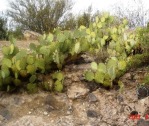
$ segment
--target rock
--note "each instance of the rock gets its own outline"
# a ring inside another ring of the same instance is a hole
[[[119,95],[118,94],[117,99],[119,102],[120,103],[124,101],[123,97]]]
[[[48,115],[48,112],[45,111],[43,114],[46,116]]]
[[[74,109],[72,105],[69,105],[67,108],[67,115],[70,115],[73,111]]]
[[[124,76],[126,79],[131,80],[133,79],[131,73],[126,73]]]
[[[134,110],[134,111],[131,112],[130,115],[138,115],[138,112]]]
[[[73,82],[79,82],[80,81],[79,77],[75,76],[73,76]]]
[[[45,99],[45,103],[47,111],[50,112],[55,109],[57,110],[60,109],[65,106],[65,104],[57,100],[54,96],[55,95],[49,94],[51,95],[47,95],[47,97]]]
[[[38,33],[33,31],[25,30],[23,33],[25,39],[28,40],[37,40],[41,35],[42,37],[42,35]]]
[[[135,107],[138,112],[142,115],[144,115],[146,111],[146,108],[149,107],[149,97],[139,100],[137,104],[135,104]]]
[[[137,90],[138,99],[141,99],[146,97],[149,96],[149,86],[143,85],[142,85],[138,87]]]
[[[62,116],[55,121],[55,126],[74,126],[73,116],[72,115],[70,116]]]
[[[1,123],[5,120],[3,116],[0,115],[0,126],[1,126]]]
[[[69,98],[74,99],[79,98],[83,96],[87,95],[87,94],[89,91],[90,90],[86,88],[83,84],[73,83],[69,88],[68,86],[67,94]]]
[[[10,111],[6,109],[8,108],[4,108],[0,106],[0,114],[3,118],[7,120],[11,119],[11,117],[12,117],[10,112],[8,112]]]
[[[145,118],[149,119],[149,108],[148,106],[145,110],[144,116],[148,116]]]
[[[92,110],[88,110],[87,112],[87,116],[93,118],[99,117],[98,116],[98,115],[96,111]]]
[[[53,126],[49,123],[46,123],[43,119],[42,117],[34,116],[24,116],[16,120],[14,120],[4,126]]]
[[[98,100],[96,96],[92,93],[89,93],[88,97],[88,101],[91,102],[97,102]]]
[[[16,96],[15,98],[14,96],[14,104],[18,105],[18,106],[24,103],[24,100],[21,98]]]
[[[149,97],[147,97],[138,101],[139,103],[145,106],[148,105],[149,108]]]
[[[140,119],[140,121],[139,119],[136,126],[149,126],[149,121],[145,121],[144,119]]]
[[[31,114],[33,112],[29,111],[28,114]]]

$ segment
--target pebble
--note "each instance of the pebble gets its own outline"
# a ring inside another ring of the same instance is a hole
[[[48,111],[47,113],[45,110],[44,115],[48,115]]]
[[[33,112],[29,111],[28,114],[31,114]]]
[[[98,115],[96,111],[92,110],[88,110],[87,112],[87,116],[93,118],[98,117]]]
[[[90,89],[88,89],[83,85],[75,83],[73,84],[69,87],[67,92],[68,98],[72,99],[76,99],[86,95],[87,93],[88,95],[89,90]]]
[[[117,99],[119,102],[120,103],[124,101],[123,97],[119,95],[118,94]]]
[[[149,126],[149,121],[145,121],[144,119],[140,119],[140,121],[139,119],[136,126]]]
[[[92,93],[89,93],[88,98],[89,102],[97,102],[98,100],[96,96]]]
[[[1,109],[0,110],[0,115],[7,120],[11,119],[11,117],[12,117],[10,112],[8,112],[10,111],[5,108]]]

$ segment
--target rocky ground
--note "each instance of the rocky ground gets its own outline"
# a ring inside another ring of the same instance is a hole
[[[63,93],[53,93],[41,91],[35,94],[27,94],[26,92],[10,94],[2,92],[0,92],[0,126],[149,126],[149,117],[146,116],[149,115],[149,97],[147,97],[149,94],[149,87],[139,86],[147,72],[148,68],[146,67],[139,68],[136,70],[132,70],[125,74],[121,79],[125,86],[121,90],[114,86],[114,88],[109,90],[105,89],[98,84],[85,82],[83,78],[83,72],[90,67],[90,63],[85,63],[83,64],[71,64],[66,66],[63,71],[64,71],[66,77],[64,82],[65,88]],[[130,113],[140,115],[140,118],[136,119],[130,119]],[[25,42],[24,47],[28,48]],[[48,76],[44,77],[49,81],[48,80]]]
[[[84,70],[88,68],[90,64],[85,64],[77,65],[71,64],[73,65],[67,66],[64,70],[66,75],[64,83],[66,87],[64,93],[52,93],[40,91],[39,93],[30,95],[25,92],[16,94],[7,94],[1,91],[0,98],[0,126],[149,126],[149,120],[146,115],[149,114],[149,97],[145,97],[138,99],[137,90],[137,83],[141,83],[140,82],[144,75],[148,71],[146,67],[135,70],[125,74],[121,79],[124,82],[125,86],[122,91],[115,88],[110,90],[107,90],[94,83],[88,83],[84,81],[82,75]],[[134,120],[129,118],[129,116],[132,111],[137,111],[140,116],[140,119],[136,119]]]

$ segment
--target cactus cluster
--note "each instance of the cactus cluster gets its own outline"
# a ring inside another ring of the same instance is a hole
[[[106,63],[99,63],[97,64],[96,62],[92,62],[91,65],[91,70],[86,71],[84,75],[86,80],[91,81],[96,81],[94,82],[99,83],[105,86],[106,87],[112,87],[114,79],[116,79],[116,77],[120,70],[121,71],[122,71],[126,69],[126,61],[124,60],[119,60],[115,57],[111,57]]]
[[[43,89],[49,91],[53,91],[54,90],[58,92],[62,92],[63,91],[63,87],[64,75],[61,71],[57,71],[53,73],[49,76],[48,75],[48,80],[42,82],[42,84],[41,84]]]
[[[32,43],[30,45],[30,52],[26,52],[28,51],[21,49],[20,51],[13,41],[9,46],[3,46],[2,51],[4,56],[1,62],[0,75],[0,90],[5,90],[10,91],[15,89],[18,87],[24,87],[30,92],[36,92],[38,85],[38,76],[37,78],[38,73],[42,74],[53,73],[53,70],[62,70],[65,64],[71,60],[75,60],[81,54],[86,52],[93,53],[97,53],[105,47],[109,55],[109,59],[106,60],[106,63],[96,63],[94,62],[91,64],[92,70],[86,72],[85,76],[88,81],[92,81],[93,80],[97,82],[97,83],[101,83],[105,86],[112,86],[112,82],[116,77],[118,71],[122,71],[126,67],[127,61],[127,53],[131,52],[134,46],[138,44],[136,35],[125,32],[128,29],[127,24],[127,20],[123,20],[122,24],[116,25],[114,23],[114,17],[109,15],[110,14],[106,13],[100,18],[97,16],[93,24],[92,22],[89,27],[81,26],[73,31],[62,31],[57,28],[53,32],[46,35],[41,36],[37,45]],[[51,80],[48,84],[43,82],[44,87],[48,90],[52,90],[53,89],[57,91],[63,91],[63,83],[64,75],[60,71],[51,75]]]
[[[126,19],[124,19],[122,23],[118,25],[113,24],[114,22],[114,17],[108,15],[108,13],[105,13],[102,18],[100,18],[96,17],[95,22],[92,24],[91,24],[90,28],[86,29],[87,37],[90,41],[95,48],[93,48],[94,52],[97,51],[102,51],[103,48],[105,48],[108,53],[109,56],[105,62],[105,63],[99,62],[101,63],[92,62],[91,65],[91,70],[86,71],[84,75],[86,80],[90,81],[94,81],[97,83],[99,83],[105,86],[112,87],[113,83],[113,82],[121,71],[125,71],[127,64],[129,64],[130,59],[129,55],[135,48],[139,43],[138,35],[133,32],[128,32],[128,27],[127,25],[128,23]],[[83,26],[82,29],[85,29]]]

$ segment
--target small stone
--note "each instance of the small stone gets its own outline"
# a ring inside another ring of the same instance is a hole
[[[131,73],[126,73],[125,76],[126,79],[131,80],[133,79]]]
[[[29,111],[28,114],[31,114],[33,112]]]
[[[87,112],[87,116],[93,118],[99,117],[98,116],[98,115],[96,111],[92,110],[88,110]]]
[[[137,111],[133,111],[129,114],[132,115],[138,115],[138,112]]]
[[[48,95],[47,95],[45,99],[46,111],[50,112],[56,109],[57,109],[57,110],[62,108],[65,104],[66,103],[61,102],[56,99],[54,95],[50,94]]]
[[[138,87],[137,91],[138,99],[142,99],[148,96],[149,96],[149,88],[146,86],[144,85],[142,85]]]
[[[70,74],[68,74],[67,77],[69,79],[73,76]]]
[[[123,97],[119,95],[118,94],[117,99],[120,103],[124,101]]]
[[[44,115],[48,115],[48,111],[47,113],[45,110]]]
[[[0,121],[1,123],[4,119],[4,118],[1,114],[0,116]]]
[[[73,82],[77,82],[81,80],[76,76],[73,76],[72,78]]]
[[[69,115],[73,112],[73,108],[70,104],[70,106],[68,106],[67,113]]]
[[[89,103],[90,102],[97,102],[98,100],[96,96],[92,93],[91,92],[88,96]]]
[[[87,89],[84,85],[76,83],[73,83],[68,89],[67,94],[69,98],[74,99],[79,98],[86,95],[89,91],[89,89]]]
[[[5,108],[1,109],[0,110],[0,115],[7,120],[11,119],[12,116],[11,115],[9,111],[10,110],[8,110]]]
[[[140,119],[140,121],[139,119],[136,126],[149,126],[149,121],[145,121],[144,119]]]

